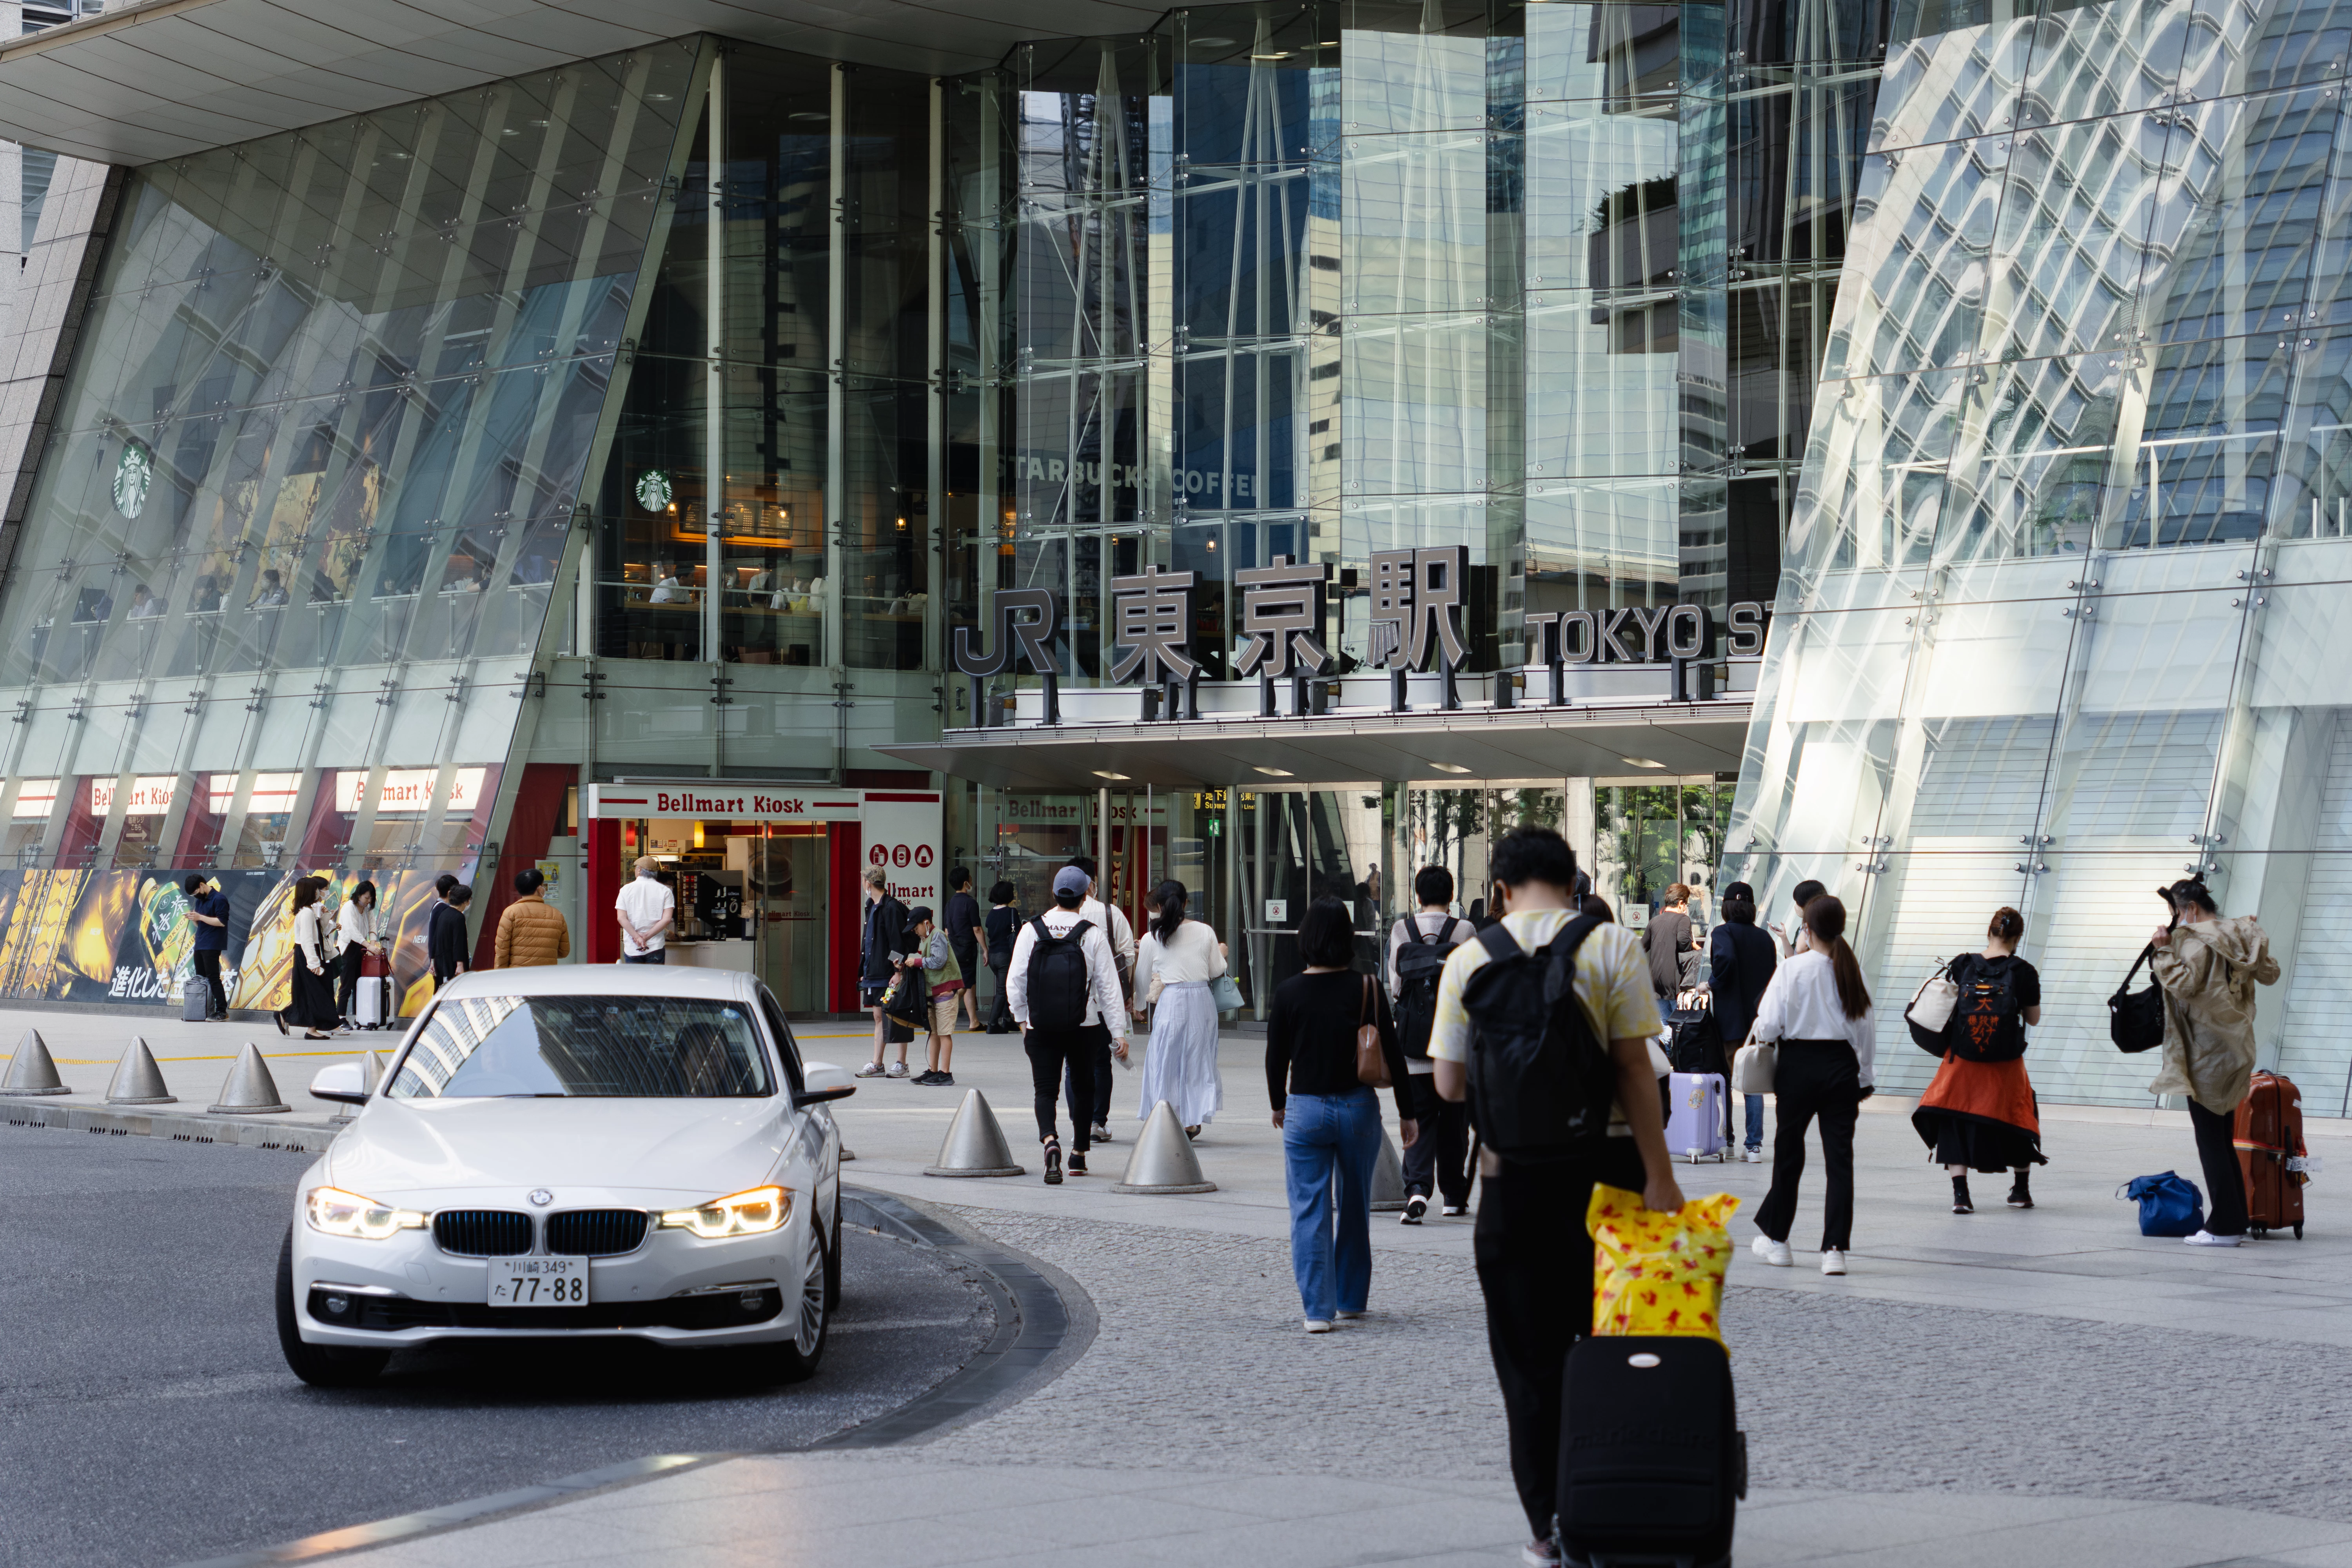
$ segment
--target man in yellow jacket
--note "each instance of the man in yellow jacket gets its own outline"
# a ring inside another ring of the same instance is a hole
[[[494,967],[500,968],[553,964],[570,953],[568,923],[562,912],[547,903],[541,891],[545,878],[535,868],[518,872],[513,883],[518,898],[501,913],[495,936]]]

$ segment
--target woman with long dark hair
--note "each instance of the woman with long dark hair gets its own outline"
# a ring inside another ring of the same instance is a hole
[[[1138,1120],[1148,1120],[1159,1101],[1169,1101],[1188,1135],[1196,1137],[1222,1106],[1222,1084],[1217,1063],[1218,1014],[1209,983],[1227,973],[1226,950],[1208,923],[1188,915],[1188,892],[1182,883],[1171,879],[1159,883],[1149,900],[1158,912],[1139,949],[1137,973],[1147,1001],[1153,1006],[1149,1041],[1141,1068]]]
[[[1354,967],[1356,938],[1349,905],[1328,895],[1316,900],[1304,913],[1297,938],[1305,970],[1283,981],[1272,996],[1265,1064],[1274,1125],[1283,1131],[1294,1271],[1309,1333],[1329,1332],[1336,1320],[1360,1317],[1368,1304],[1372,1263],[1369,1237],[1370,1185],[1381,1146],[1381,1111],[1376,1092],[1360,1079],[1355,1039],[1360,1026],[1375,1027],[1400,1119],[1402,1142],[1409,1147],[1417,1136],[1409,1100],[1409,1070],[1381,984]]]
[[[332,983],[328,979],[319,898],[326,885],[324,879],[308,876],[298,879],[293,889],[293,921],[294,951],[291,956],[289,1006],[275,1015],[281,1034],[289,1033],[289,1023],[304,1026],[304,1038],[325,1039],[339,1022]]]
[[[1873,1092],[1875,1032],[1872,1003],[1856,957],[1844,939],[1846,910],[1841,900],[1825,894],[1809,902],[1802,910],[1807,947],[1781,965],[1759,1003],[1751,1037],[1775,1046],[1776,1131],[1771,1186],[1755,1218],[1760,1231],[1753,1248],[1769,1266],[1788,1267],[1792,1261],[1787,1239],[1794,1221],[1799,1184],[1804,1170],[1806,1130],[1819,1119],[1827,1184],[1821,1268],[1825,1275],[1846,1274],[1853,1207],[1853,1150],[1860,1101]]]
[[[1911,1119],[1916,1129],[1952,1179],[1954,1214],[1973,1214],[1968,1172],[2015,1173],[2007,1205],[2026,1210],[2034,1207],[2028,1179],[2032,1164],[2047,1163],[2039,1147],[2038,1106],[2024,1063],[2025,1028],[2041,1020],[2041,987],[2036,968],[2015,954],[2026,923],[2018,910],[2003,906],[1989,921],[1987,943],[1981,953],[1958,955],[1950,964],[1950,978],[1959,988],[1959,1000],[1945,1035],[1946,1049],[1941,1065]]]
[[[347,1028],[356,1015],[356,1001],[365,955],[382,952],[373,936],[373,919],[378,901],[378,889],[371,879],[360,882],[344,900],[338,915],[338,928],[341,938],[340,981],[337,994],[338,1011]]]

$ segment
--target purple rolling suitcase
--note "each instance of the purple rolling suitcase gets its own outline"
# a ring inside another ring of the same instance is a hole
[[[1669,1156],[1695,1163],[1705,1157],[1723,1161],[1730,1157],[1727,1131],[1727,1081],[1722,1075],[1674,1073],[1669,1079],[1669,1114],[1665,1140]]]

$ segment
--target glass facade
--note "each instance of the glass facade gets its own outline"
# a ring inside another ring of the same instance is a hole
[[[2155,888],[2201,868],[2227,913],[2260,916],[2287,976],[2260,1001],[2264,1060],[2298,1079],[2315,1110],[2343,1114],[2352,1048],[2325,1025],[2352,996],[2314,903],[2352,852],[2352,752],[2338,737],[2339,569],[2352,564],[2346,531],[2347,255],[2352,230],[2341,13],[2330,6],[2138,0],[2082,6],[1897,5],[1853,211],[1849,281],[1835,300],[1778,607],[1723,867],[1781,905],[1795,880],[1816,876],[1861,910],[1857,946],[1890,1007],[1945,957],[1977,947],[1996,907],[2021,908],[2046,998],[2033,1058],[2037,1089],[2053,1099],[2145,1106],[2150,1067],[2107,1044],[2102,1004],[2163,913]],[[1901,1048],[1882,1053],[1882,1088],[1916,1090],[1934,1064]]]

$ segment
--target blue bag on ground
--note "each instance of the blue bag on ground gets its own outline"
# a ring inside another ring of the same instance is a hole
[[[2169,1170],[2162,1173],[2135,1178],[2117,1191],[2117,1198],[2137,1202],[2141,1234],[2146,1237],[2189,1237],[2205,1227],[2201,1192],[2195,1184]]]

